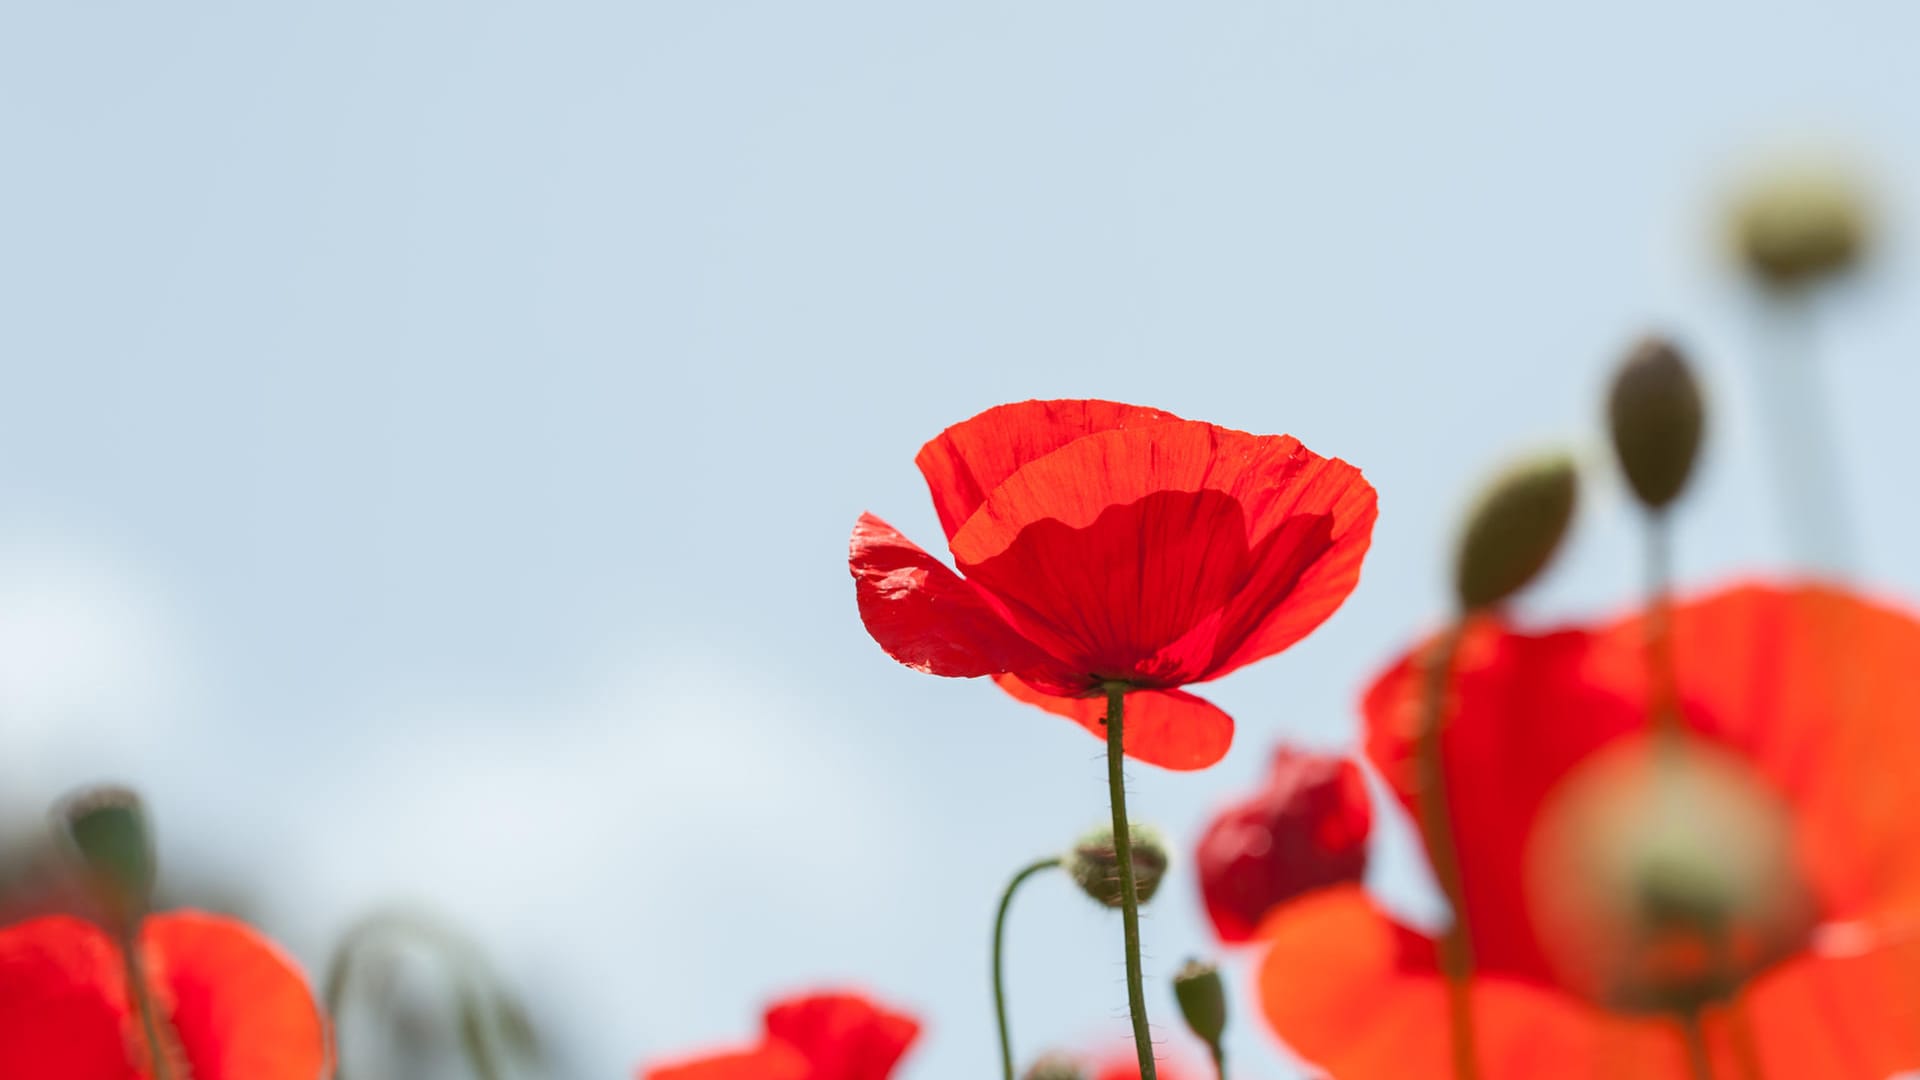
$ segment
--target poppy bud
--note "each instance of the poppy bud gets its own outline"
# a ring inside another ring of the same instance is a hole
[[[1023,1075],[1023,1080],[1086,1080],[1086,1074],[1077,1061],[1067,1055],[1056,1053],[1049,1053],[1036,1060]]]
[[[1650,509],[1662,509],[1680,494],[1687,481],[1702,437],[1703,405],[1700,389],[1684,357],[1671,342],[1652,336],[1637,345],[1616,374],[1609,398],[1609,419],[1613,445],[1627,481],[1640,501]]]
[[[1226,1024],[1226,1005],[1223,983],[1216,966],[1191,958],[1173,977],[1174,993],[1184,1018],[1193,1034],[1210,1048],[1218,1046]]]
[[[1735,206],[1734,231],[1739,253],[1749,269],[1767,286],[1791,289],[1842,273],[1858,263],[1869,239],[1871,213],[1856,178],[1832,166],[1800,166],[1781,170],[1759,180]]]
[[[87,887],[105,922],[115,930],[129,930],[149,911],[156,874],[156,861],[143,805],[138,795],[128,788],[110,786],[84,790],[70,796],[56,808],[56,820],[72,853],[85,875]]]
[[[1103,827],[1087,833],[1075,845],[1066,858],[1066,866],[1071,876],[1086,894],[1104,906],[1118,908],[1122,903],[1122,891],[1112,827]],[[1130,828],[1131,851],[1137,899],[1142,906],[1151,900],[1169,865],[1168,851],[1158,831],[1150,826],[1134,823]]]
[[[1781,800],[1738,759],[1702,744],[1664,736],[1612,748],[1581,767],[1549,797],[1527,849],[1528,899],[1552,960],[1570,983],[1611,1008],[1686,1013],[1727,998],[1768,966],[1805,945],[1814,921],[1809,893],[1794,861],[1790,818]]]
[[[1367,864],[1372,808],[1361,771],[1351,759],[1281,748],[1275,753],[1264,787],[1249,799],[1227,808],[1211,821],[1194,851],[1204,903],[1219,939],[1231,943],[1252,940],[1264,916],[1274,908],[1316,888],[1361,880]]]
[[[1562,452],[1525,459],[1506,468],[1482,493],[1467,521],[1458,549],[1456,568],[1456,594],[1463,610],[1473,611],[1501,603],[1532,581],[1549,562],[1567,531],[1576,501],[1577,476],[1573,458]]]

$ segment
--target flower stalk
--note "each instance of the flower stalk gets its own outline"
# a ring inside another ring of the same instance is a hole
[[[1458,623],[1444,631],[1428,655],[1422,719],[1416,748],[1420,823],[1426,836],[1437,880],[1454,916],[1440,943],[1440,961],[1447,983],[1453,1076],[1458,1080],[1478,1080],[1479,1069],[1471,995],[1473,959],[1458,851],[1452,827],[1441,741],[1447,692],[1464,624]]]
[[[1056,856],[1038,860],[1021,869],[1009,882],[1000,899],[994,925],[992,945],[992,981],[1004,1080],[1015,1080],[1015,1070],[1006,1000],[1003,965],[1005,928],[1012,901],[1017,890],[1030,878],[1044,871],[1061,866],[1061,859]]]
[[[1156,1080],[1154,1056],[1146,1011],[1139,928],[1139,907],[1124,787],[1124,698],[1128,688],[1124,683],[1110,682],[1105,685],[1107,701],[1106,732],[1109,792],[1121,902],[1129,1009],[1141,1080]]]

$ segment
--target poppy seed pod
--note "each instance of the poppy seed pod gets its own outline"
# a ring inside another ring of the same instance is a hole
[[[1023,1074],[1023,1080],[1086,1080],[1086,1073],[1074,1059],[1067,1055],[1056,1053],[1049,1053],[1036,1060]]]
[[[1173,990],[1183,1016],[1194,1035],[1210,1047],[1218,1046],[1226,1024],[1226,1004],[1223,983],[1216,966],[1191,958],[1173,977]]]
[[[1112,827],[1103,827],[1086,833],[1066,856],[1066,867],[1074,880],[1087,895],[1104,906],[1118,908],[1122,902],[1118,860]],[[1152,899],[1169,865],[1168,850],[1159,832],[1150,826],[1135,823],[1130,826],[1131,851],[1137,898],[1142,906]]]
[[[156,859],[143,805],[137,793],[127,788],[108,786],[80,791],[68,797],[56,808],[56,819],[67,844],[85,874],[87,887],[109,928],[128,932],[149,911],[156,877]]]
[[[1566,533],[1576,503],[1577,473],[1571,456],[1557,452],[1525,459],[1510,466],[1485,488],[1467,520],[1457,551],[1455,591],[1462,611],[1474,611],[1500,604],[1531,582],[1549,562]]]
[[[1663,509],[1679,495],[1687,483],[1701,441],[1705,412],[1700,388],[1683,355],[1670,341],[1652,336],[1637,345],[1617,371],[1609,397],[1609,424],[1613,445],[1623,472],[1636,497],[1651,510]]]
[[[1795,865],[1787,808],[1746,766],[1725,752],[1684,738],[1655,737],[1605,751],[1568,778],[1544,810],[1528,855],[1528,893],[1554,961],[1568,980],[1601,1003],[1629,1011],[1685,1013],[1728,998],[1762,970],[1804,945],[1813,924],[1812,903]]]
[[[1858,263],[1869,241],[1871,213],[1856,178],[1832,166],[1802,166],[1779,170],[1757,181],[1735,207],[1734,233],[1740,256],[1750,271],[1765,285],[1778,288],[1794,288],[1839,275]]]

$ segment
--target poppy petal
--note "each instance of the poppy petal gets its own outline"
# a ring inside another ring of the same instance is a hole
[[[994,489],[1022,466],[1080,438],[1102,431],[1180,419],[1172,414],[1156,409],[1098,400],[1032,400],[995,407],[951,427],[923,447],[915,459],[929,487],[942,526],[949,541]]]
[[[784,1044],[771,1042],[756,1048],[708,1055],[682,1062],[646,1067],[639,1075],[642,1080],[814,1080],[816,1074],[807,1060],[797,1049]]]
[[[813,994],[775,1004],[766,1012],[765,1025],[769,1038],[794,1047],[812,1064],[815,1076],[835,1080],[886,1080],[918,1035],[920,1026],[912,1017],[889,1010],[855,993]]]
[[[1276,1033],[1297,1053],[1344,1080],[1396,1080],[1407,1075],[1408,1062],[1447,1063],[1452,1053],[1446,980],[1438,973],[1433,941],[1388,919],[1358,885],[1327,888],[1285,905],[1270,914],[1259,934],[1269,946],[1258,976],[1261,1007]],[[1542,986],[1482,975],[1474,981],[1472,1004],[1481,1080],[1522,1080],[1561,1073],[1570,1062],[1595,1062],[1595,1075],[1682,1077],[1678,1039],[1650,1024],[1613,1022]],[[1622,1064],[1621,1070],[1597,1067],[1608,1060]]]
[[[198,912],[179,911],[148,918],[141,937],[156,982],[163,984],[171,1000],[171,1023],[196,1080],[310,1080],[322,1074],[331,1059],[328,1028],[300,972],[278,947],[237,920]]]
[[[870,634],[890,656],[914,670],[951,677],[976,677],[1056,663],[1014,631],[971,585],[881,519],[864,513],[855,527],[850,544],[850,562],[860,614]]]
[[[950,548],[962,573],[998,600],[1023,635],[1091,675],[1169,687],[1210,678],[1292,642],[1323,620],[1351,588],[1372,522],[1372,491],[1351,467],[1314,456],[1290,436],[1260,436],[1184,420],[1096,433],[1025,465],[996,488],[953,538]]]
[[[1920,938],[1910,938],[1895,946],[1883,946],[1849,954],[1803,955],[1781,966],[1758,981],[1746,997],[1747,1020],[1763,1069],[1768,1076],[1815,1076],[1851,1080],[1880,1080],[1920,1065],[1920,975]]]
[[[105,934],[90,923],[68,916],[47,916],[0,929],[0,1076],[22,1080],[137,1080],[136,1055],[144,1056],[129,1021],[120,956]]]
[[[1222,759],[1231,745],[1235,725],[1229,715],[1201,697],[1179,690],[1134,690],[1126,694],[1122,736],[1127,757],[1173,770],[1185,771],[1206,768]],[[1042,692],[1013,675],[996,676],[995,682],[1012,697],[1070,719],[1104,740],[1106,708],[1105,697],[1062,697]]]

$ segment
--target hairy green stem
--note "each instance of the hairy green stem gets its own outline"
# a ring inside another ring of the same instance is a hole
[[[1713,1071],[1698,1011],[1690,1011],[1679,1017],[1689,1068],[1689,1074],[1692,1080],[1713,1080]]]
[[[1128,817],[1125,804],[1123,731],[1125,684],[1109,682],[1105,687],[1107,699],[1106,725],[1109,790],[1117,867],[1121,888],[1121,902],[1130,1017],[1139,1066],[1140,1080],[1156,1080],[1155,1064],[1145,1005],[1144,981],[1141,958],[1138,901]]]
[[[157,1014],[139,951],[138,932],[136,928],[121,936],[118,944],[122,955],[128,994],[140,1019],[144,1039],[148,1048],[153,1080],[174,1080],[170,1054],[162,1033],[162,1022]]]
[[[1003,1069],[1004,1080],[1014,1080],[1015,1070],[1007,1009],[1003,966],[1005,925],[1014,895],[1025,881],[1036,874],[1061,865],[1061,859],[1057,856],[1038,860],[1021,869],[1009,882],[1000,900],[995,920],[992,944],[992,981]]]

